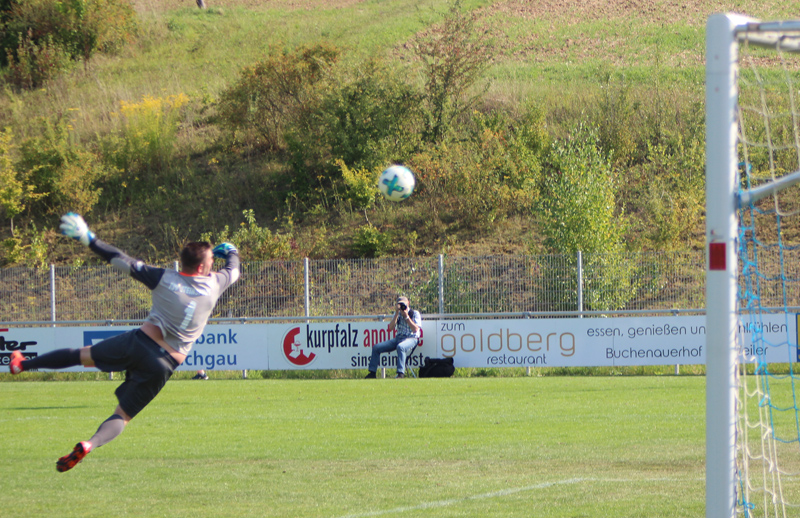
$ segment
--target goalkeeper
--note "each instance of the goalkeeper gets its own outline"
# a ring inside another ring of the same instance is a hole
[[[106,444],[122,433],[125,427],[159,392],[190,351],[196,339],[200,337],[220,295],[240,277],[238,250],[231,243],[223,243],[212,249],[208,242],[190,242],[180,252],[181,272],[149,266],[97,238],[80,215],[69,213],[61,218],[61,233],[79,241],[112,265],[151,289],[152,303],[150,313],[141,327],[79,349],[59,349],[28,360],[18,351],[12,353],[10,367],[12,374],[38,368],[55,369],[77,366],[95,367],[104,372],[126,372],[125,380],[115,391],[119,403],[114,412],[88,441],[80,441],[70,454],[60,458],[55,465],[60,473],[70,470],[92,450]],[[212,272],[214,257],[226,259],[224,268],[217,272]]]

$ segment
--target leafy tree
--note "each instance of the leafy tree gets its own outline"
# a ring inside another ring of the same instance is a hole
[[[596,130],[580,123],[576,130],[564,140],[555,142],[549,157],[549,167],[543,182],[541,208],[543,213],[542,228],[546,236],[545,245],[553,251],[572,254],[578,251],[589,252],[602,252],[615,251],[621,248],[626,226],[624,218],[616,211],[616,178],[608,157],[602,153]]]
[[[567,139],[555,143],[549,156],[549,167],[543,182],[541,202],[542,216],[540,224],[545,236],[545,243],[552,251],[567,255],[568,263],[576,263],[577,252],[583,252],[584,288],[584,308],[599,310],[621,309],[637,292],[634,268],[625,262],[622,255],[627,224],[623,215],[618,212],[615,198],[617,188],[615,174],[609,157],[601,151],[597,130],[581,124]],[[577,288],[576,279],[551,276],[551,282],[562,284],[560,293],[576,292]]]

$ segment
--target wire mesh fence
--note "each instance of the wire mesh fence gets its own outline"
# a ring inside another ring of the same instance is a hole
[[[426,314],[479,314],[526,312],[684,310],[703,308],[705,304],[703,251],[654,253],[553,255],[355,259],[243,262],[241,279],[224,294],[216,308],[214,318],[331,317],[353,315],[382,315],[392,312],[394,299],[399,293],[408,296],[414,307]],[[14,268],[0,269],[0,322],[140,320],[146,317],[150,302],[149,290],[108,265],[74,267],[53,265],[48,269]],[[785,295],[776,291],[776,299]]]

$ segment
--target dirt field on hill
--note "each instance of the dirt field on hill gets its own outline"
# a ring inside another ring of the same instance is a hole
[[[351,6],[362,2],[364,0],[206,0],[207,8],[221,8],[244,7],[252,9],[263,9],[312,10],[318,8],[342,8]],[[196,0],[134,0],[134,5],[137,11],[166,11],[189,7],[196,7]]]
[[[708,15],[717,12],[726,12],[737,10],[732,1],[696,0],[685,0],[678,2],[671,0],[619,0],[615,1],[603,0],[506,0],[494,4],[486,10],[526,19],[549,18],[566,24],[598,20],[608,20],[638,18],[654,23],[679,22],[691,25],[703,25]]]
[[[708,15],[715,12],[740,12],[747,14],[743,4],[748,2],[725,0],[684,0],[677,2],[673,0],[507,0],[494,3],[485,9],[491,13],[496,12],[528,19],[545,17],[562,22],[570,20],[579,21],[598,19],[609,20],[634,17],[641,18],[655,22],[683,22],[691,25],[704,24]],[[363,2],[365,0],[205,0],[208,8],[244,7],[254,9],[264,9],[311,10],[321,8],[335,9],[349,7]],[[138,11],[165,11],[196,6],[195,0],[133,0]]]

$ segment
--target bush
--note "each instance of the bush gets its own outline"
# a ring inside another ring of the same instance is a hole
[[[357,257],[380,257],[386,255],[391,247],[393,239],[390,233],[383,232],[371,225],[364,225],[359,227],[355,234],[352,249],[354,253]]]
[[[59,45],[54,42],[51,34],[37,42],[32,38],[32,31],[29,31],[20,41],[15,53],[7,49],[6,54],[8,64],[7,79],[10,84],[19,89],[33,89],[41,86],[49,80],[59,75],[71,66],[71,61],[67,52]]]
[[[245,220],[235,232],[231,233],[227,225],[215,237],[213,233],[204,233],[200,239],[214,243],[231,242],[239,249],[243,260],[256,261],[283,259],[291,259],[293,254],[292,240],[290,236],[275,234],[269,229],[258,225],[253,209],[247,209],[242,212]]]
[[[315,139],[303,139],[308,146],[318,141],[323,148],[320,152],[323,158],[340,159],[350,167],[370,169],[387,166],[390,162],[402,162],[418,145],[419,140],[415,125],[419,122],[420,95],[397,71],[374,62],[370,62],[358,70],[342,72],[342,77],[330,88],[316,113],[311,113],[309,122],[303,125],[309,130],[303,134]]]
[[[543,215],[542,229],[546,237],[545,243],[553,252],[573,254],[579,251],[591,253],[617,251],[621,245],[626,229],[625,219],[618,213],[616,203],[616,176],[608,156],[602,152],[597,131],[581,123],[568,138],[555,143],[549,155],[549,163],[542,182],[542,195],[540,207]]]
[[[361,169],[351,169],[341,160],[335,160],[336,166],[340,168],[345,189],[344,199],[348,203],[351,210],[365,210],[373,207],[379,191],[376,186],[379,174],[377,170]]]
[[[39,231],[34,223],[29,227],[9,238],[0,241],[0,267],[8,267],[22,265],[27,267],[46,268],[48,264],[48,257],[49,247],[45,238],[45,231]]]
[[[686,142],[682,136],[678,135],[671,144],[648,144],[647,161],[638,168],[646,182],[643,199],[644,205],[643,218],[650,230],[647,235],[655,248],[664,250],[683,249],[690,245],[694,234],[701,225],[704,214],[705,186],[705,162],[704,141],[696,139]]]
[[[267,59],[243,70],[241,77],[235,85],[223,92],[217,107],[221,123],[230,133],[235,141],[286,156],[290,169],[290,196],[310,205],[320,204],[331,206],[330,192],[338,192],[344,181],[337,160],[354,171],[382,168],[392,162],[401,161],[417,148],[419,140],[418,130],[420,96],[398,72],[375,61],[369,61],[355,69],[344,69],[339,63],[341,52],[335,47],[318,44],[288,52],[272,52]],[[361,198],[355,205],[363,208],[369,201]]]
[[[602,151],[599,136],[595,128],[580,124],[568,138],[553,145],[543,182],[541,204],[542,215],[540,227],[546,237],[545,244],[554,252],[565,254],[566,263],[571,270],[577,264],[577,252],[583,252],[584,290],[584,310],[621,310],[638,292],[635,267],[622,258],[627,221],[616,207],[616,176],[609,157]],[[568,296],[577,292],[577,284],[574,278],[556,274],[561,266],[553,268],[545,265],[543,275],[551,284],[550,288]],[[570,300],[554,300],[556,306],[570,307]]]
[[[13,60],[20,60],[17,51],[25,37],[30,38],[33,44],[40,46],[45,40],[49,40],[50,44],[59,48],[74,60],[87,60],[97,51],[112,52],[117,50],[133,37],[137,29],[135,12],[131,0],[63,0],[59,1],[47,0],[7,0],[3,6],[2,18],[1,59],[7,59],[2,65],[7,65]]]
[[[494,222],[514,214],[529,214],[538,200],[542,169],[542,162],[549,146],[549,138],[545,129],[543,115],[534,106],[529,106],[517,121],[497,110],[487,115],[476,112],[473,117],[474,129],[470,139],[455,143],[437,145],[414,156],[412,162],[418,181],[417,196],[423,196],[431,205],[431,209],[445,221],[453,221],[465,228],[489,229]]]
[[[478,11],[462,12],[462,0],[454,0],[444,18],[442,24],[419,37],[414,44],[415,52],[422,63],[425,85],[423,101],[425,116],[424,140],[428,142],[439,142],[451,131],[453,122],[460,114],[465,113],[479,100],[485,90],[468,98],[467,93],[490,65],[495,52],[490,30],[478,22]]]
[[[236,140],[274,151],[284,150],[286,146],[284,136],[289,126],[296,125],[304,113],[315,109],[319,105],[329,71],[338,60],[340,52],[336,47],[321,44],[307,47],[301,47],[292,52],[279,52],[273,49],[265,60],[243,70],[240,79],[231,87],[222,92],[218,106],[220,123],[233,134]]]
[[[39,199],[32,205],[39,211],[45,214],[69,210],[84,214],[89,213],[98,201],[102,190],[97,184],[109,174],[107,170],[93,153],[85,149],[72,138],[71,126],[64,118],[54,122],[43,120],[44,134],[27,140],[20,145],[21,160],[16,164],[17,170],[28,177]]]
[[[417,232],[404,228],[389,228],[385,230],[381,230],[369,223],[359,227],[355,232],[351,249],[354,256],[365,258],[374,258],[392,255],[405,256],[413,256],[416,248],[416,242],[418,238]]]
[[[14,234],[14,217],[22,213],[29,203],[38,197],[34,194],[34,186],[29,183],[27,177],[18,171],[13,162],[12,156],[13,144],[13,132],[8,128],[0,134],[0,209],[3,215],[10,220],[10,227],[12,235]]]
[[[116,167],[125,171],[159,171],[169,166],[175,153],[175,146],[183,109],[189,100],[187,96],[181,93],[165,97],[155,97],[144,96],[140,103],[121,101],[118,115],[121,122],[121,134],[110,138],[107,153]]]
[[[322,94],[322,98],[316,108],[309,111],[287,128],[286,138],[292,166],[294,191],[302,198],[313,200],[317,188],[324,204],[329,205],[326,193],[338,191],[341,184],[348,181],[339,172],[345,173],[337,161],[354,170],[367,171],[380,171],[391,163],[404,162],[419,145],[419,134],[417,127],[419,120],[419,95],[395,72],[373,62],[357,70],[338,70],[337,79]],[[346,185],[346,192],[353,193],[350,185]]]
[[[6,0],[0,4],[0,63],[8,68],[7,79],[11,85],[21,89],[37,88],[68,69],[72,61],[89,59],[96,51],[113,52],[122,47],[136,33],[136,19],[132,4],[127,0]]]

